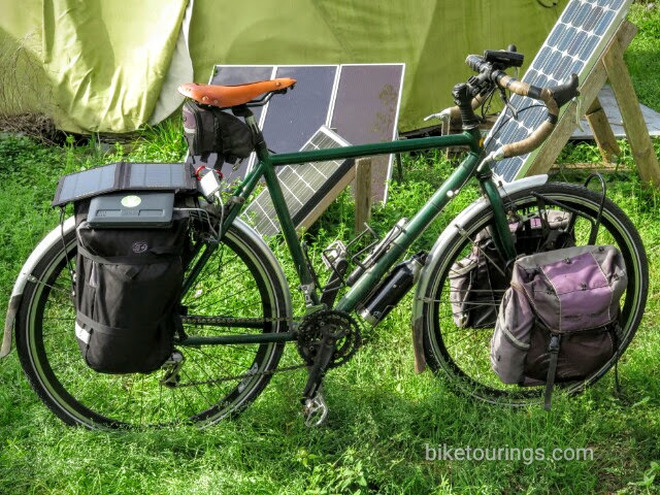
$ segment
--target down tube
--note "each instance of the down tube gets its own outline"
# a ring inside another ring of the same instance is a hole
[[[436,218],[442,210],[460,190],[465,183],[473,174],[480,161],[480,155],[472,152],[468,156],[434,194],[424,206],[406,225],[402,234],[393,242],[391,247],[383,257],[359,279],[349,292],[337,303],[336,310],[351,312],[362,302],[385,274]]]

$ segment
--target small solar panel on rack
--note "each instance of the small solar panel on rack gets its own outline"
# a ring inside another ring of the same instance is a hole
[[[330,161],[309,163],[297,165],[278,167],[277,173],[283,192],[284,197],[296,227],[304,224],[306,219],[313,215],[320,202],[327,196],[330,190],[343,189],[353,177],[347,173],[353,167],[353,160],[332,160]],[[249,205],[241,216],[253,225],[256,231],[262,235],[273,235],[281,231],[273,203],[267,190],[263,190]],[[336,148],[349,145],[346,141],[323,125],[302,148],[301,151]]]
[[[143,190],[143,191],[160,190],[197,191],[197,184],[190,166],[182,163],[141,163],[119,162],[67,175],[61,178],[58,184],[52,206],[59,206],[85,198],[116,191]]]
[[[567,81],[571,74],[576,73],[583,80],[601,55],[609,40],[624,19],[632,0],[571,0],[521,80],[537,87],[558,85]],[[513,118],[510,110],[501,114],[486,140],[486,149],[490,152],[502,145],[521,140],[530,135],[546,117],[545,108],[526,98],[514,94],[511,98],[511,104],[518,112],[518,118]],[[524,176],[531,165],[536,152],[503,160],[496,165],[495,171],[508,181]]]

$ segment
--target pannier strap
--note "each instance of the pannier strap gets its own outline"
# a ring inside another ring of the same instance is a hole
[[[88,328],[79,328],[91,335],[92,331],[89,329],[93,329],[94,332],[98,332],[110,335],[115,335],[122,332],[126,333],[130,332],[130,328],[112,327],[113,326],[104,325],[84,314],[80,310],[76,314],[76,326],[84,325]],[[147,326],[149,328],[154,328],[161,324],[164,318],[166,318],[171,314],[166,312],[157,320]],[[76,333],[78,333],[78,328],[76,328]]]
[[[84,325],[88,328],[80,328],[85,331],[91,335],[91,329],[96,332],[97,331],[101,333],[108,334],[112,335],[118,332],[125,331],[125,329],[107,326],[100,323],[96,321],[84,314],[79,310],[76,315],[76,324]]]
[[[216,106],[222,108],[228,108],[244,104],[264,94],[274,92],[284,91],[295,84],[297,80],[290,78],[276,78],[276,79],[265,81],[260,81],[236,85],[216,85],[193,83],[187,83],[178,87],[179,93],[196,101],[202,104]]]
[[[99,264],[108,265],[142,265],[151,264],[159,262],[164,262],[177,259],[177,255],[168,253],[164,254],[156,254],[149,252],[142,253],[138,255],[128,256],[121,256],[103,257],[95,255],[79,245],[78,248],[78,252],[84,257]]]
[[[548,411],[551,409],[551,397],[556,375],[561,335],[552,333],[548,349],[550,358],[545,390],[544,405],[545,410]]]

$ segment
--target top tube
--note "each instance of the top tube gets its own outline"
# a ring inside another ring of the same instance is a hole
[[[350,158],[354,158],[384,154],[420,151],[436,148],[444,148],[452,146],[469,146],[472,151],[479,154],[482,149],[480,145],[481,136],[477,129],[453,135],[397,140],[389,142],[373,143],[335,148],[277,154],[270,155],[271,165],[276,166]]]

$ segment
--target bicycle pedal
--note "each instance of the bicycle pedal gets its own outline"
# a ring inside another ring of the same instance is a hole
[[[177,350],[174,350],[168,360],[163,364],[163,368],[166,372],[165,376],[160,380],[160,384],[167,387],[172,388],[176,387],[178,385],[180,378],[179,372],[185,360],[185,358],[181,352]]]
[[[305,425],[308,427],[318,427],[325,423],[328,413],[328,408],[322,393],[318,393],[312,398],[306,399],[303,409],[303,414],[305,417]]]

